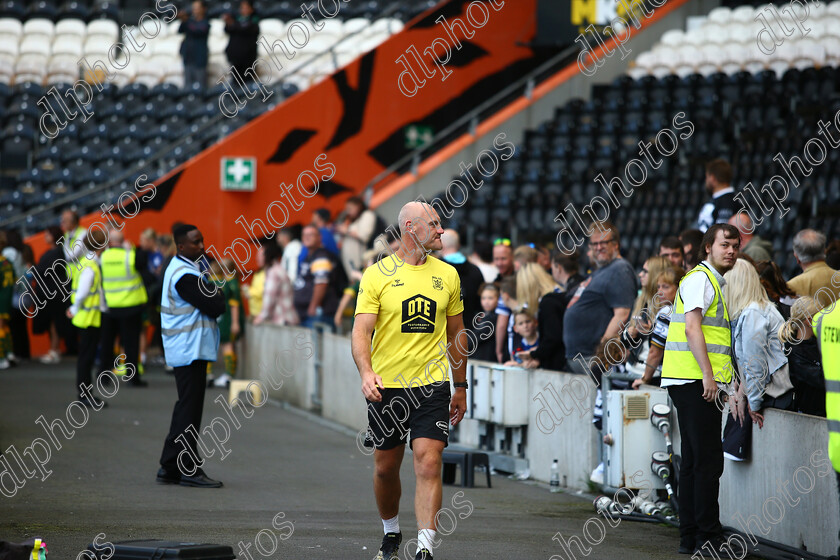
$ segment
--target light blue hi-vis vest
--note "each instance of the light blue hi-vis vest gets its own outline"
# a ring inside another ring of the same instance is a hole
[[[164,273],[163,288],[161,299],[161,327],[165,359],[168,365],[174,367],[186,366],[196,360],[216,361],[220,340],[220,334],[217,321],[202,313],[179,295],[175,287],[180,278],[186,275],[200,276],[198,265],[180,257],[176,256],[171,261]],[[214,287],[210,286],[207,291],[212,291]]]

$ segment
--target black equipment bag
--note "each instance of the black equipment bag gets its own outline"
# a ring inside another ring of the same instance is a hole
[[[153,560],[176,559],[207,560],[235,560],[236,557],[231,546],[188,542],[156,540],[131,540],[114,543],[100,544],[96,546],[92,543],[87,546],[97,560],[110,556],[109,560]]]

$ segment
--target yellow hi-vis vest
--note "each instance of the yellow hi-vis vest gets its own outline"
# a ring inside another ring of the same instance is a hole
[[[141,277],[135,266],[135,249],[127,250],[123,248],[110,248],[102,252],[101,259],[103,289],[108,308],[123,308],[141,305],[148,301],[146,291]]]
[[[83,241],[86,234],[86,230],[78,226],[72,233],[68,232],[64,234],[65,242],[65,251],[69,256],[67,260],[66,270],[68,279],[72,279],[74,275],[80,273],[81,269],[77,267],[75,262],[76,260],[84,260],[85,256],[85,251],[83,251],[79,259],[73,257],[75,245]],[[80,262],[78,266],[82,266]]]
[[[71,287],[72,285],[71,303],[75,303],[75,296],[81,275],[84,269],[88,268],[92,270],[94,275],[94,280],[91,286],[90,291],[80,306],[78,311],[72,319],[72,324],[78,328],[101,327],[100,290],[102,283],[102,277],[98,263],[85,257],[80,260],[81,271],[73,275]]]
[[[826,413],[828,425],[829,437],[828,449],[829,457],[835,470],[840,472],[840,309],[840,304],[835,303],[831,307],[816,314],[813,319],[813,329],[818,341],[825,380],[826,394]]]
[[[705,273],[714,288],[714,298],[703,318],[701,329],[705,339],[707,352],[711,365],[715,382],[730,383],[732,376],[732,349],[730,320],[720,286],[713,273],[705,265],[701,264],[686,274],[681,283],[692,274]],[[685,312],[684,303],[678,289],[666,341],[661,374],[663,378],[702,380],[702,372],[689,347],[685,330]]]

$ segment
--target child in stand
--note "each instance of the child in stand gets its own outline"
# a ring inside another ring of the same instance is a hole
[[[512,354],[512,359],[503,364],[509,366],[518,366],[529,367],[528,359],[524,360],[520,354],[529,352],[534,349],[539,345],[539,340],[537,332],[537,321],[531,312],[524,306],[517,309],[514,313],[514,331],[519,335],[520,339]]]
[[[483,315],[480,319],[477,317],[474,325],[466,326],[472,329],[478,342],[476,347],[470,357],[471,359],[496,362],[495,339],[494,334],[497,318],[495,311],[499,301],[499,288],[495,284],[485,283],[479,288],[480,300],[482,311],[479,315]]]
[[[235,344],[243,330],[244,319],[240,285],[238,279],[237,270],[232,261],[225,261],[225,265],[232,273],[229,277],[225,277],[221,265],[216,261],[212,261],[210,265],[211,279],[222,291],[225,297],[226,305],[225,313],[218,319],[220,334],[220,346],[223,356],[225,372],[217,378],[208,380],[208,386],[223,388],[229,386],[230,380],[236,375],[237,365],[237,356]],[[210,373],[211,364],[208,364],[208,373]]]

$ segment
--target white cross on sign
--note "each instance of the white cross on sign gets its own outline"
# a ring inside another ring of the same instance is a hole
[[[221,160],[221,186],[222,190],[246,191],[254,191],[256,186],[256,159],[239,157],[229,158],[222,157]]]

